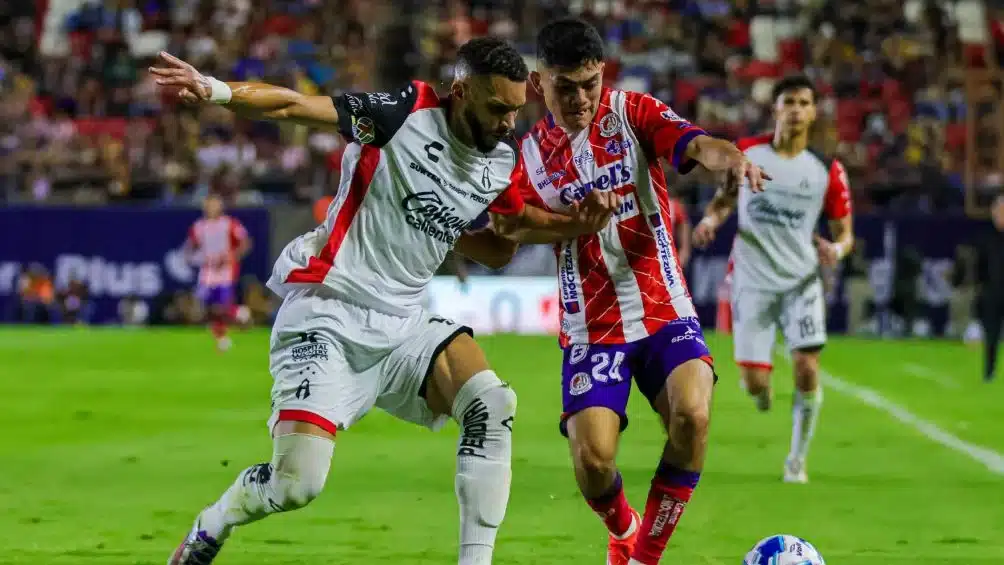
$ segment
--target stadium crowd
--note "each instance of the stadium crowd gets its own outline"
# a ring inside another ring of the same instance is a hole
[[[445,90],[451,78],[455,48],[471,37],[490,33],[510,38],[532,60],[534,33],[542,21],[571,12],[593,22],[604,32],[609,50],[605,79],[608,85],[651,92],[716,135],[733,138],[763,131],[769,126],[769,93],[774,80],[789,73],[804,72],[817,83],[820,112],[815,143],[824,152],[839,157],[849,171],[856,210],[930,213],[962,208],[967,112],[979,113],[974,184],[990,193],[1004,185],[1004,177],[996,167],[996,118],[968,105],[965,78],[972,69],[995,68],[1004,52],[1004,9],[994,0],[349,0],[45,0],[0,3],[0,201],[79,204],[142,200],[188,206],[215,192],[233,206],[281,202],[322,204],[336,189],[344,141],[336,134],[237,119],[224,109],[179,107],[157,91],[145,69],[160,50],[172,52],[211,74],[229,80],[263,80],[312,93],[391,89],[416,76]],[[27,282],[23,288],[55,318],[86,320],[86,309],[73,308],[87,289],[58,289]],[[692,213],[702,208],[714,192],[713,180],[696,172],[669,184]],[[192,297],[174,296],[152,309],[151,319],[198,322],[200,315]],[[552,274],[554,260],[547,248],[528,249],[516,258],[511,274]],[[524,132],[543,112],[543,101],[533,93],[519,125]],[[41,270],[31,280],[46,280]]]
[[[766,98],[773,80],[789,72],[804,71],[818,83],[824,117],[817,132],[819,148],[841,158],[851,173],[858,210],[938,211],[961,205],[966,99],[963,84],[966,67],[996,66],[997,52],[1004,44],[1004,23],[996,7],[973,1],[897,0],[591,0],[452,0],[434,3],[351,0],[233,0],[49,0],[45,2],[8,2],[0,10],[0,31],[6,39],[0,49],[0,196],[15,200],[93,202],[140,199],[188,202],[214,190],[238,205],[287,200],[310,201],[334,189],[343,141],[337,135],[233,120],[228,112],[174,107],[156,92],[145,70],[155,52],[165,48],[217,76],[235,80],[261,79],[312,92],[391,88],[413,75],[445,86],[456,46],[472,36],[489,33],[510,37],[532,57],[532,37],[538,23],[569,10],[595,22],[604,30],[610,49],[607,83],[653,93],[718,135],[734,137],[763,130],[769,121]],[[698,174],[674,184],[697,208],[709,195]],[[977,183],[995,186],[1002,183],[998,173],[982,165]],[[524,129],[542,114],[538,99],[522,116]]]

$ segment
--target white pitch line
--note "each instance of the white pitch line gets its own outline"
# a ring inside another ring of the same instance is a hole
[[[955,381],[949,377],[941,375],[927,367],[914,363],[906,363],[902,365],[908,373],[919,378],[929,381],[947,388],[959,389],[960,385]]]
[[[916,415],[886,398],[876,391],[847,381],[820,369],[821,381],[834,390],[852,397],[867,405],[887,413],[901,423],[913,428],[932,441],[968,457],[981,464],[995,474],[1004,476],[1004,455],[991,449],[970,443],[946,431],[935,424]]]

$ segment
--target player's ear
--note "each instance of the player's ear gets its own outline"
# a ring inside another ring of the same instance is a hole
[[[536,71],[531,71],[529,77],[530,83],[533,89],[539,94],[543,94],[541,82],[541,76],[540,72]]]
[[[455,99],[459,100],[463,100],[466,96],[466,92],[465,83],[460,80],[454,80],[451,86],[451,96]]]

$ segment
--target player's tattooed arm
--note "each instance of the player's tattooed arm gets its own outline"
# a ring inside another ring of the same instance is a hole
[[[481,230],[481,231],[465,233],[458,238],[453,250],[456,254],[465,257],[491,269],[500,269],[506,266],[514,256],[519,246],[517,242],[500,236],[490,230]],[[467,277],[465,272],[461,282]]]
[[[194,103],[210,102],[222,105],[244,117],[250,118],[291,122],[316,127],[333,129],[338,127],[338,114],[332,99],[327,96],[310,96],[283,87],[253,82],[223,82],[201,73],[190,64],[165,52],[160,52],[157,65],[149,69],[159,86],[177,89],[177,95],[183,102]]]
[[[565,241],[600,231],[608,224],[611,217],[621,205],[621,198],[616,192],[593,190],[580,202],[575,202],[567,214],[554,213],[532,206],[526,206],[521,216],[503,216],[493,215],[493,229],[502,236],[520,243],[535,244],[547,244]]]

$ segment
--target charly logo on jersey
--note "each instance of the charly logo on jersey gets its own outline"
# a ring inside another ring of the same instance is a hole
[[[589,163],[593,163],[595,159],[593,154],[589,147],[587,147],[579,154],[573,157],[573,161],[576,166],[581,167]]]
[[[456,208],[444,202],[440,195],[432,190],[408,194],[400,203],[406,214],[406,221],[408,225],[444,243],[453,244],[459,236],[471,226],[471,221],[464,218],[458,214]]]
[[[559,200],[567,206],[583,198],[594,189],[604,190],[613,189],[631,182],[632,178],[632,172],[630,167],[621,162],[617,162],[609,165],[604,172],[590,181],[581,185],[570,184],[560,189]]]
[[[610,137],[616,134],[621,128],[621,120],[615,113],[607,113],[599,122],[600,134],[605,137]]]
[[[376,128],[374,123],[371,118],[365,116],[361,117],[352,116],[351,121],[353,138],[362,144],[369,144],[374,142],[376,137]]]
[[[756,222],[797,229],[804,225],[807,214],[805,210],[794,209],[786,207],[774,202],[765,194],[757,194],[752,197],[746,208],[751,219]]]

